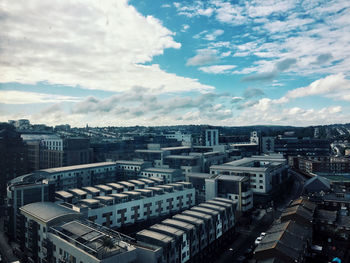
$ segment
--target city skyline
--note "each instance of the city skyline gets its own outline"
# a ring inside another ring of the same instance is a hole
[[[228,126],[263,125],[282,125],[305,126],[349,122],[350,82],[349,78],[350,52],[350,3],[343,1],[316,2],[312,1],[252,1],[245,3],[218,0],[206,1],[111,1],[100,3],[96,1],[59,1],[48,4],[44,1],[4,1],[1,6],[1,31],[0,90],[0,121],[25,118],[34,123],[44,123],[50,125],[68,123],[73,126],[108,126],[206,124]]]

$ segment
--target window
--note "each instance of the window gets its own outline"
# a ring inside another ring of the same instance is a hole
[[[259,186],[260,189],[263,189],[263,186]]]

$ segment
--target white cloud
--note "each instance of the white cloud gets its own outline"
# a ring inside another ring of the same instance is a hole
[[[191,66],[203,65],[215,63],[215,62],[219,61],[219,56],[218,58],[217,53],[215,50],[205,49],[206,50],[201,50],[197,51],[197,55],[188,59],[186,65]]]
[[[342,74],[340,73],[335,75],[331,75],[313,82],[308,86],[300,88],[295,89],[288,91],[284,98],[280,98],[285,101],[291,99],[315,95],[321,95],[340,100],[350,100],[350,81]]]
[[[107,0],[101,3],[91,0],[70,1],[66,0],[55,2],[55,6],[48,2],[39,0],[27,1],[15,1],[7,0],[2,5],[3,19],[0,20],[0,38],[4,40],[1,46],[2,58],[0,62],[0,82],[36,83],[40,81],[45,81],[49,83],[73,86],[78,85],[87,89],[99,89],[111,91],[123,91],[139,85],[156,90],[162,88],[161,92],[170,92],[213,89],[213,87],[200,84],[197,80],[178,76],[164,71],[157,64],[150,64],[154,56],[163,54],[164,49],[172,48],[179,49],[182,45],[173,39],[174,33],[164,27],[159,20],[151,16],[144,17],[124,0],[115,1]]]
[[[187,24],[186,24],[182,25],[182,27],[181,32],[185,32],[191,27]]]
[[[222,74],[229,73],[230,70],[236,67],[235,65],[215,65],[211,66],[201,67],[198,69],[206,73],[215,74]]]
[[[51,94],[38,93],[34,92],[19,91],[13,90],[0,90],[0,103],[7,104],[23,104],[46,103],[69,102],[76,102],[81,100],[82,98],[67,96]]]
[[[215,30],[211,33],[204,36],[204,39],[209,41],[213,41],[214,40],[219,36],[223,34],[224,34],[224,30],[218,29],[216,30]]]

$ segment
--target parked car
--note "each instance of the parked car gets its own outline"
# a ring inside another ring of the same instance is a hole
[[[264,237],[258,236],[260,237],[257,237],[254,243],[255,245],[259,245],[261,242],[263,238]]]

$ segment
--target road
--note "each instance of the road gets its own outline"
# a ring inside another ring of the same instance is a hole
[[[238,235],[234,242],[224,248],[222,253],[220,254],[220,258],[213,262],[216,263],[225,263],[244,262],[236,259],[243,255],[246,250],[251,247],[254,247],[254,243],[255,239],[259,236],[261,232],[266,232],[270,228],[271,224],[261,224],[261,222],[255,222],[254,226],[250,226],[250,229],[238,228]],[[302,175],[294,171],[290,170],[291,175],[295,178],[292,191],[291,190],[290,198],[288,198],[278,206],[274,213],[274,218],[280,217],[282,211],[289,205],[290,201],[298,198],[302,195],[303,191],[304,184],[307,179]]]

